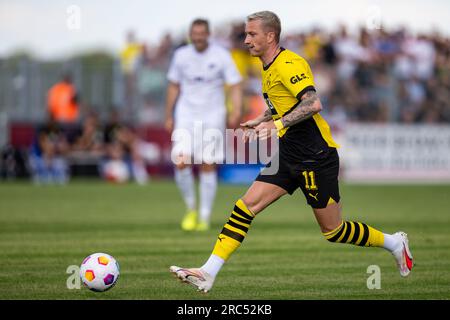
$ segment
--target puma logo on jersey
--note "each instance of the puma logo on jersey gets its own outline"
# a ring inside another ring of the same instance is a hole
[[[295,84],[305,79],[306,79],[310,78],[303,73],[299,76],[300,75],[296,75],[290,78],[290,82],[293,84]]]
[[[317,199],[318,196],[318,193],[317,193],[314,195],[310,193],[307,194],[312,197],[317,201],[318,201],[318,197]]]

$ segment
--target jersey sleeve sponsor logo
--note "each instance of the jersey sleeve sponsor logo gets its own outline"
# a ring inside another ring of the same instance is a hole
[[[300,76],[298,75],[296,75],[290,78],[290,82],[293,84],[299,83],[301,81],[305,79],[309,79],[308,75],[307,77],[303,72]]]

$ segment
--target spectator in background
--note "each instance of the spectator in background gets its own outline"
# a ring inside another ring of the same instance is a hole
[[[102,162],[100,171],[106,180],[114,182],[124,182],[128,180],[130,175],[130,170],[126,162],[126,156],[128,152],[127,146],[121,143],[119,139],[119,133],[123,126],[120,121],[119,113],[115,110],[110,113],[108,121],[104,128],[103,134],[105,153],[105,161]]]
[[[52,86],[48,92],[47,102],[48,104],[48,111],[50,118],[57,122],[61,124],[73,124],[77,122],[79,117],[79,96],[75,87],[72,81],[72,78],[70,74],[65,74],[61,81]]]
[[[154,58],[160,69],[168,69],[170,61],[171,55],[174,49],[174,45],[171,34],[167,33],[162,37],[161,41],[156,49],[155,55]]]
[[[333,131],[339,133],[344,130],[346,124],[348,120],[347,115],[344,108],[339,101],[333,94],[326,100],[326,106],[322,112],[323,116],[327,121],[329,125]]]
[[[412,62],[414,66],[414,75],[417,79],[421,81],[425,81],[429,79],[433,74],[434,70],[435,59],[435,55],[436,55],[434,46],[432,42],[428,40],[428,37],[424,35],[420,35],[417,37],[411,37],[406,40],[402,48],[406,54],[412,58]]]
[[[140,56],[142,49],[142,45],[137,42],[135,35],[133,31],[128,31],[126,38],[126,44],[120,54],[121,62],[122,69],[123,73],[127,75],[135,72],[137,62]]]
[[[136,70],[140,58],[142,53],[142,45],[136,41],[135,35],[133,31],[128,31],[126,38],[126,42],[125,46],[121,52],[120,55],[122,71],[125,78],[125,100],[127,111],[131,114],[135,107],[135,101],[133,98],[136,92]]]
[[[345,26],[341,27],[339,38],[338,36],[335,43],[335,49],[337,54],[338,60],[337,69],[337,73],[339,80],[346,81],[353,77],[355,71],[359,62],[364,61],[369,61],[370,57],[370,53],[368,48],[363,47],[355,38],[349,35]]]
[[[137,75],[137,85],[140,101],[142,103],[138,115],[138,121],[142,123],[149,123],[162,122],[164,113],[163,109],[164,101],[164,95],[166,88],[166,79],[165,75],[166,71],[164,67],[164,55],[169,56],[169,52],[158,54],[161,49],[159,48],[151,48],[144,44],[139,66],[140,65]]]
[[[68,167],[66,159],[66,155],[69,149],[66,137],[58,124],[53,117],[49,117],[48,121],[43,127],[38,130],[38,133],[31,147],[29,160],[33,178],[33,182],[37,184],[42,184],[53,183],[64,184],[68,182],[69,176]]]
[[[305,41],[303,45],[303,53],[305,58],[313,64],[314,64],[319,57],[321,49],[323,45],[323,41],[321,37],[321,30],[318,28],[314,28],[310,34],[309,34],[305,37]]]
[[[72,147],[72,152],[82,152],[92,156],[97,157],[102,156],[104,151],[103,146],[103,134],[99,122],[97,114],[93,113],[88,114],[83,122],[80,135],[76,138],[75,142]]]
[[[324,43],[322,47],[321,48],[320,55],[322,60],[325,65],[330,66],[334,66],[337,60],[336,52],[334,44],[335,40],[335,35],[331,33],[331,34],[328,35],[328,39],[324,41]]]
[[[103,176],[107,179],[119,182],[124,182],[131,176],[138,184],[143,185],[148,182],[149,176],[146,167],[147,163],[158,161],[160,155],[159,150],[154,144],[141,140],[130,128],[120,122],[119,114],[115,111],[112,111],[109,121],[104,130],[104,138],[107,160],[103,163],[102,167]],[[115,172],[119,172],[119,178],[113,176]],[[125,167],[127,172],[123,173]]]

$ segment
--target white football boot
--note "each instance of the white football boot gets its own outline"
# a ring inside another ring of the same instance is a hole
[[[399,240],[399,244],[398,248],[393,251],[392,253],[396,260],[397,265],[401,276],[405,277],[409,275],[414,265],[413,261],[413,257],[409,248],[409,243],[408,238],[406,233],[399,231],[394,234]]]
[[[197,288],[198,291],[206,293],[210,291],[213,285],[215,278],[210,275],[205,271],[199,268],[182,268],[175,266],[171,266],[169,270],[173,274],[179,279],[184,282],[192,285]]]

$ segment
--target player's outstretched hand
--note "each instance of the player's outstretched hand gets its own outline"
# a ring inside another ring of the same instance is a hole
[[[254,128],[261,123],[260,122],[259,120],[253,119],[240,124],[240,126],[244,129],[244,133],[242,138],[244,142],[248,142],[247,141],[251,142],[254,140],[256,140],[257,136],[255,131]]]
[[[261,123],[261,121],[257,119],[254,119],[250,120],[240,124],[240,126],[244,128],[244,129],[247,128],[247,129],[254,128]]]

